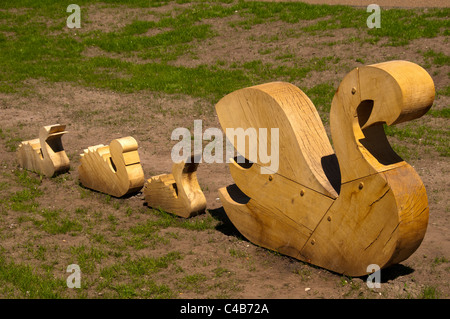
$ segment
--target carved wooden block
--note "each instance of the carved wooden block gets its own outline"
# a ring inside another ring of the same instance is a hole
[[[147,203],[150,207],[163,209],[163,210],[177,215],[181,217],[188,218],[205,211],[206,207],[206,199],[198,183],[196,172],[199,164],[194,162],[193,156],[190,163],[182,162],[173,164],[171,174],[163,174],[152,177],[145,183],[143,192]]]
[[[56,124],[42,127],[39,132],[39,138],[21,142],[18,148],[17,153],[19,165],[25,169],[40,173],[48,177],[52,177],[58,174],[66,172],[70,169],[70,162],[63,148],[61,137],[66,133],[65,129],[65,125]]]
[[[331,146],[319,116],[312,102],[299,88],[287,83],[275,82],[238,90],[226,96],[217,103],[216,110],[223,130],[230,128],[279,128],[279,170],[270,174],[260,174],[260,167],[264,165],[259,159],[250,165],[241,165],[233,161],[230,165],[230,172],[236,184],[219,190],[221,201],[228,216],[237,229],[253,243],[342,274],[353,276],[368,275],[368,265],[375,264],[382,268],[405,260],[418,248],[426,232],[429,210],[425,188],[418,174],[392,150],[384,133],[383,124],[391,125],[418,118],[425,114],[433,104],[435,93],[434,84],[429,74],[418,65],[405,61],[393,61],[356,68],[345,76],[334,96],[331,108],[330,121],[334,150]],[[245,157],[246,149],[238,150]]]
[[[145,179],[138,152],[138,146],[137,142],[133,137],[129,136],[113,140],[109,146],[99,145],[88,147],[81,156],[81,164],[78,168],[80,183],[88,188],[117,197],[121,197],[127,194],[137,192],[142,189]]]

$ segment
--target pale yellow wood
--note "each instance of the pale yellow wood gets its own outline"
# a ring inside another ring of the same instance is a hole
[[[117,197],[121,197],[128,194],[137,192],[141,190],[145,182],[143,170],[139,158],[137,141],[133,137],[129,136],[113,140],[108,147],[102,144],[88,147],[80,156],[80,160],[81,164],[78,168],[80,182],[85,187]]]
[[[280,127],[280,171],[267,175],[260,174],[259,163],[240,165],[233,161],[230,164],[230,171],[236,186],[219,189],[219,195],[227,215],[239,231],[254,243],[342,274],[353,276],[367,275],[369,265],[376,264],[382,268],[405,260],[418,248],[425,234],[428,221],[428,203],[425,189],[420,178],[411,166],[400,158],[391,148],[384,133],[383,123],[390,125],[421,117],[431,106],[434,99],[434,84],[427,72],[416,64],[405,61],[393,61],[354,69],[343,79],[332,101],[330,121],[335,154],[324,135],[320,120],[310,102],[303,104],[304,98],[291,84],[277,82],[245,89],[230,93],[215,106],[223,129],[242,127]]]
[[[173,164],[171,174],[163,174],[152,177],[146,181],[143,192],[147,203],[150,207],[163,209],[163,210],[177,215],[181,217],[188,218],[205,211],[206,207],[206,199],[199,185],[196,172],[199,164],[194,162],[194,157],[192,157],[190,163],[182,162]]]
[[[333,99],[330,114],[330,126],[333,139],[333,146],[340,163],[342,183],[350,181],[372,174],[394,168],[398,165],[402,165],[402,160],[395,155],[385,137],[382,124],[390,125],[417,118],[426,113],[434,101],[434,84],[429,74],[422,68],[416,64],[406,61],[391,61],[354,69],[342,81]],[[379,148],[378,152],[370,151],[374,148]],[[369,106],[373,100],[373,109]],[[350,163],[344,166],[343,163]]]
[[[219,189],[219,196],[228,217],[240,232],[250,241],[260,246],[297,258],[299,258],[300,249],[304,245],[311,233],[311,231],[294,220],[276,210],[271,210],[259,204],[258,202],[253,200],[245,201],[245,197],[235,185]],[[280,229],[284,230],[281,233]]]
[[[320,211],[324,214],[333,202],[333,199],[305,186],[291,180],[279,174],[260,174],[260,169],[258,164],[254,163],[248,169],[241,166],[232,159],[229,166],[232,178],[243,193],[251,199],[249,203],[260,209],[264,208],[278,218],[284,218],[286,223],[292,222],[296,223],[298,240],[301,238],[306,241],[322,217],[320,214],[305,214],[305,212],[314,211]],[[285,237],[286,241],[290,241],[290,237],[287,233],[283,233],[278,236]],[[241,228],[240,231],[248,235],[249,232]]]
[[[336,198],[337,194],[324,173],[321,163],[321,158],[334,154],[320,118],[312,102],[301,90],[292,84],[281,82],[275,82],[242,89],[226,96],[217,103],[216,110],[221,125],[225,132],[227,128],[241,128],[245,130],[249,128],[267,128],[269,133],[271,128],[279,128],[279,165],[278,174],[310,188],[329,197]],[[249,149],[240,149],[236,142],[230,140],[240,154],[248,159]],[[257,163],[261,166],[265,166],[258,156]],[[270,137],[268,143],[267,149],[271,150]]]
[[[66,172],[70,169],[70,161],[67,156],[63,147],[61,137],[66,133],[65,129],[65,125],[56,124],[42,127],[39,132],[39,137],[40,138],[21,142],[17,151],[17,155],[20,166],[28,170],[34,171],[50,177]]]
[[[356,276],[367,274],[367,265],[376,264],[383,268],[406,259],[418,248],[424,236],[428,221],[428,206],[425,188],[420,179],[410,165],[406,163],[400,167],[343,184],[341,196],[331,208],[318,226],[301,252],[303,259],[336,272]]]

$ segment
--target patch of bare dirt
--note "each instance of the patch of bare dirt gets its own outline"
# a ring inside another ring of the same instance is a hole
[[[240,64],[256,60],[260,60],[264,63],[273,63],[276,58],[281,55],[294,52],[297,56],[302,49],[300,56],[310,57],[315,54],[315,50],[309,46],[312,42],[316,43],[312,36],[307,36],[298,35],[297,28],[306,26],[316,22],[319,20],[309,21],[303,21],[298,24],[291,24],[280,21],[254,25],[249,30],[237,31],[241,28],[234,25],[243,19],[237,15],[226,18],[211,21],[212,28],[218,35],[213,38],[199,44],[192,51],[191,55],[184,55],[177,59],[173,64],[179,66],[195,67],[202,64],[214,65],[218,62],[225,62],[228,64],[236,63]],[[287,34],[297,33],[294,37]],[[233,38],[228,35],[233,33]],[[196,57],[194,60],[192,55]]]
[[[80,8],[86,13],[86,22],[79,31],[86,32],[97,30],[104,32],[110,32],[117,31],[135,20],[146,21],[158,21],[159,19],[155,14],[154,16],[153,8],[130,8],[126,6],[119,6],[111,7],[110,5],[106,6],[105,4],[95,4]]]
[[[222,222],[215,231],[193,232],[183,229],[166,228],[162,232],[173,233],[176,237],[158,248],[150,247],[137,251],[139,255],[155,256],[160,252],[176,250],[189,253],[176,264],[185,271],[173,277],[161,275],[161,281],[176,287],[178,296],[182,298],[216,297],[227,296],[242,298],[405,298],[418,295],[427,286],[438,286],[444,298],[449,296],[447,264],[437,264],[433,262],[437,257],[448,256],[449,248],[447,205],[446,200],[449,189],[448,176],[448,162],[444,158],[424,156],[420,159],[411,161],[426,185],[430,204],[430,220],[428,230],[421,246],[409,259],[383,272],[381,289],[371,290],[366,287],[364,278],[349,279],[319,268],[313,267],[291,258],[274,253],[254,245],[243,238],[229,221],[217,197],[219,188],[233,183],[226,164],[199,164],[198,178],[207,199],[208,213],[193,218],[201,219],[211,215]],[[193,110],[200,101],[186,96],[180,98],[149,92],[124,94],[103,90],[79,87],[64,83],[31,82],[35,91],[24,96],[0,94],[1,104],[9,106],[2,109],[1,127],[14,129],[18,137],[32,138],[43,123],[66,123],[68,132],[63,138],[64,146],[71,159],[72,168],[68,176],[69,180],[59,185],[44,179],[43,186],[45,193],[38,201],[49,209],[60,209],[70,213],[71,218],[85,218],[95,220],[95,212],[112,215],[123,225],[133,226],[137,221],[136,217],[123,215],[125,208],[142,209],[144,205],[142,196],[138,194],[128,198],[115,200],[119,209],[98,202],[104,195],[94,192],[86,197],[80,198],[80,188],[77,183],[77,169],[80,154],[87,146],[108,143],[115,138],[132,134],[138,141],[140,158],[147,178],[153,175],[171,172],[170,149],[174,142],[168,138],[175,127],[187,127],[192,129],[193,119],[204,118],[204,127],[220,127],[215,115],[196,116]],[[89,245],[89,238],[81,234],[77,236],[61,234],[45,236],[39,240],[40,245],[59,244],[57,263],[62,267],[72,260],[62,252],[72,246]],[[216,274],[210,285],[216,285],[218,290],[187,289],[179,283],[186,274]],[[26,223],[19,228],[15,227],[17,216],[10,215],[5,222],[12,225],[10,231],[14,234],[1,244],[5,248],[17,246]],[[14,154],[1,148],[2,159],[7,171],[16,167]],[[116,240],[107,222],[102,229],[95,229],[109,240]],[[134,110],[140,118],[129,122],[122,120],[128,118],[129,110]],[[88,215],[77,215],[75,208],[89,207]],[[103,122],[107,117],[116,118],[118,122]],[[182,116],[175,114],[170,115],[170,111],[182,110]],[[21,253],[18,249],[13,257],[21,260]],[[101,266],[109,265],[111,259],[104,259]]]

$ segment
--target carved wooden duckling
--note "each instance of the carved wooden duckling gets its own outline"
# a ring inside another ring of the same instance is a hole
[[[181,217],[188,218],[205,211],[206,207],[206,199],[199,185],[196,174],[199,163],[196,163],[193,155],[188,163],[184,161],[172,164],[172,174],[163,174],[151,177],[145,184],[143,192],[147,203],[151,207],[156,208],[160,208],[166,211],[177,215]]]
[[[114,139],[108,147],[102,144],[89,147],[80,156],[81,165],[78,167],[79,177],[81,184],[88,188],[111,195],[115,197],[120,197],[141,190],[145,182],[143,170],[139,158],[137,141],[133,137],[129,136],[124,138]]]
[[[54,124],[55,125],[43,126],[39,132],[39,138],[21,142],[17,150],[17,154],[19,165],[25,169],[40,173],[48,177],[52,177],[58,174],[66,172],[70,169],[70,161],[66,154],[62,144],[61,136],[67,133],[65,130],[66,125]]]
[[[356,68],[346,75],[336,92],[331,105],[330,123],[335,152],[331,146],[317,111],[308,97],[294,85],[278,82],[260,85],[236,91],[226,96],[217,103],[216,109],[222,128],[279,128],[279,170],[270,174],[260,174],[262,164],[260,159],[249,165],[240,165],[234,161],[230,164],[230,172],[236,184],[219,190],[221,201],[228,216],[237,229],[253,243],[342,274],[353,276],[368,275],[368,265],[375,264],[382,268],[405,260],[418,248],[426,232],[429,210],[425,188],[418,174],[391,149],[384,132],[383,124],[391,125],[421,117],[433,104],[435,93],[434,83],[429,74],[418,65],[405,61],[393,61]],[[232,141],[238,152],[244,156],[249,152]],[[271,143],[270,137],[263,142]]]

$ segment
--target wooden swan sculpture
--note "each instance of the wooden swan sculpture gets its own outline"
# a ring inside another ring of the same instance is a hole
[[[179,163],[174,163],[172,167],[172,174],[163,174],[151,177],[145,184],[143,192],[147,203],[150,207],[159,208],[182,217],[187,218],[194,216],[206,210],[206,199],[198,183],[196,172],[199,164],[194,161],[192,156],[190,163],[183,161]]]
[[[40,173],[48,177],[52,177],[58,174],[66,172],[70,169],[70,161],[65,152],[62,143],[61,137],[66,133],[65,129],[65,125],[56,124],[42,127],[39,132],[39,138],[21,142],[18,148],[17,153],[19,164],[23,168]]]
[[[384,268],[407,259],[419,246],[426,232],[429,211],[425,187],[415,170],[392,150],[385,135],[383,124],[391,125],[418,118],[425,114],[433,104],[435,93],[434,84],[429,74],[418,65],[405,61],[392,61],[357,68],[346,75],[336,92],[331,105],[330,123],[335,152],[334,153],[317,111],[308,97],[294,85],[278,82],[265,84],[239,90],[226,96],[217,103],[216,109],[222,128],[279,128],[279,169],[271,174],[261,174],[262,161],[259,157],[253,163],[241,165],[235,161],[230,162],[230,172],[236,184],[219,190],[219,195],[227,215],[239,231],[253,243],[333,271],[352,276],[363,276],[371,272],[367,266],[374,264]],[[247,158],[248,149],[232,141],[237,151]],[[263,141],[270,144],[271,139],[267,138]]]
[[[79,177],[81,184],[88,188],[111,195],[115,197],[120,197],[141,190],[145,182],[143,170],[139,158],[137,141],[133,137],[129,136],[113,140],[108,147],[102,144],[89,147],[80,156],[81,165],[78,167]]]

